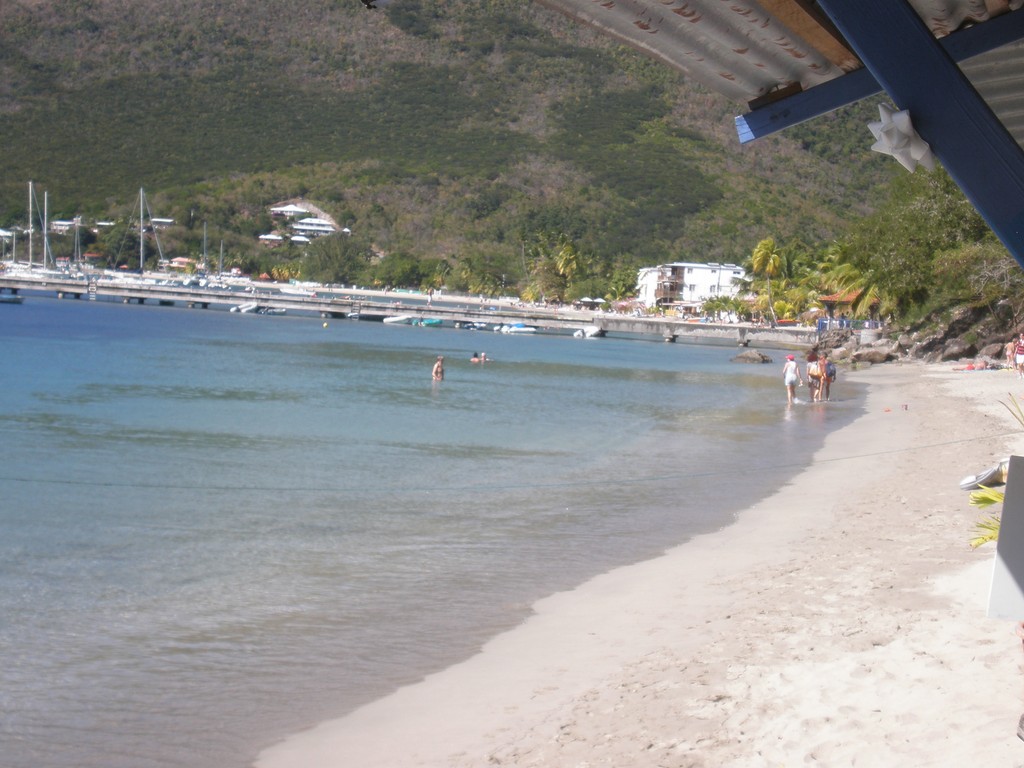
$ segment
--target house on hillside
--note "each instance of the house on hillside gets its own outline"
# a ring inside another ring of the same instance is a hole
[[[699,310],[704,301],[719,296],[735,297],[740,289],[735,281],[745,279],[746,275],[742,267],[734,264],[677,262],[638,270],[637,297],[648,307],[671,307],[686,313],[693,313]]]
[[[51,232],[55,234],[66,234],[75,229],[76,225],[80,222],[80,219],[75,219],[73,220],[54,220],[50,222],[49,227]]]
[[[305,216],[310,212],[308,208],[293,204],[271,207],[270,212],[273,217],[282,218],[289,218],[301,215]]]
[[[315,237],[333,234],[336,230],[335,225],[331,222],[321,218],[313,217],[307,217],[295,222],[290,225],[297,235],[303,235],[309,237]]]

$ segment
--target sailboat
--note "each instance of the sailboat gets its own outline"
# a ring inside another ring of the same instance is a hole
[[[28,266],[31,270],[34,266],[33,240],[34,228],[34,215],[40,209],[35,195],[34,182],[28,181],[28,224],[27,228],[28,242]],[[41,229],[43,240],[43,260],[42,267],[55,266],[49,244],[47,231],[48,227],[48,193],[44,191],[44,205],[42,210]]]
[[[140,275],[144,273],[145,269],[145,220],[146,214],[148,211],[151,224],[154,240],[157,246],[159,258],[162,261],[164,257],[160,241],[157,227],[152,224],[153,218],[152,213],[146,201],[144,189],[140,187],[139,194],[139,271]]]

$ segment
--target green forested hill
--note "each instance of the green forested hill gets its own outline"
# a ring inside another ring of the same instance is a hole
[[[143,186],[157,215],[172,217],[183,225],[167,236],[171,250],[195,253],[204,220],[236,263],[265,259],[254,238],[271,226],[266,206],[296,197],[311,200],[356,234],[345,246],[317,244],[312,259],[344,261],[346,248],[446,264],[443,269],[483,272],[513,283],[523,276],[524,252],[539,233],[564,235],[609,271],[671,260],[743,260],[763,236],[815,246],[841,233],[849,215],[867,211],[875,185],[887,178],[891,167],[868,152],[874,102],[741,148],[731,122],[741,108],[535,4],[518,0],[398,0],[371,12],[357,0],[296,0],[284,6],[255,0],[138,0],[129,4],[112,0],[7,0],[0,13],[0,226],[24,225],[28,180],[48,192],[52,217],[124,215]]]

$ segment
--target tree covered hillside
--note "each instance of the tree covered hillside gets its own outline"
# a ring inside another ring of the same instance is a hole
[[[230,262],[248,266],[292,259],[296,274],[343,279],[388,259],[399,273],[413,262],[447,279],[474,274],[481,290],[526,280],[526,252],[553,238],[565,237],[603,278],[672,259],[742,261],[765,234],[810,245],[842,234],[849,216],[868,212],[876,185],[890,177],[890,166],[868,152],[874,103],[857,106],[809,127],[740,147],[731,120],[741,109],[631,50],[615,45],[537,4],[516,0],[398,0],[373,11],[357,0],[297,0],[285,6],[250,0],[138,0],[130,4],[114,0],[7,0],[0,11],[0,226],[25,226],[27,181],[48,191],[52,217],[116,218],[126,216],[140,187],[146,187],[156,213],[179,222],[166,238],[174,256],[197,253],[206,221],[211,239],[224,241]],[[272,226],[267,206],[292,199],[310,200],[353,232],[352,238],[267,254],[255,240]],[[102,239],[91,247],[112,250]]]

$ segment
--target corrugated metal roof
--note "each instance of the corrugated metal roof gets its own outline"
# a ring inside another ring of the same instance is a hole
[[[779,87],[798,82],[805,89],[827,81],[862,65],[823,15],[793,0],[765,0],[761,3],[742,0],[541,0],[544,4],[630,44],[736,101],[751,101]]]
[[[961,70],[1007,129],[1020,145],[1024,147],[1024,66],[1024,41],[1010,44],[961,62]]]
[[[755,106],[776,96],[808,90],[864,66],[814,0],[539,0],[546,5],[641,50],[733,100]],[[1024,47],[1015,43],[964,62],[961,68],[1020,144],[1024,138],[1024,99],[1015,79],[1024,64]],[[1020,8],[1024,0],[907,0],[931,32],[938,38]]]

